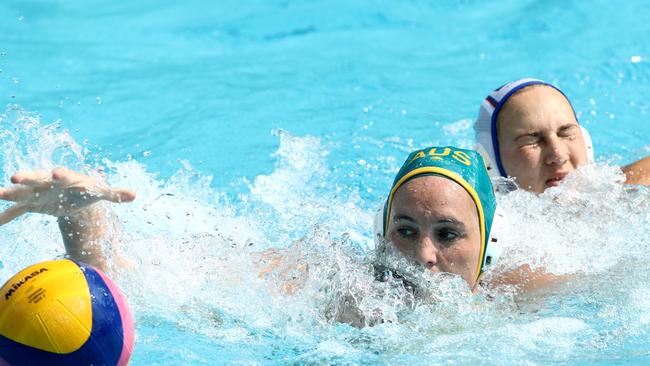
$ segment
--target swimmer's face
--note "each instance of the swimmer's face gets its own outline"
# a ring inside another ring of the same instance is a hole
[[[570,104],[562,94],[553,88],[546,86],[536,85],[522,89],[509,98],[499,114],[497,121],[497,134],[499,142],[499,150],[503,165],[508,176],[515,177],[518,185],[524,189],[539,193],[552,186],[556,186],[568,173],[587,162],[586,146],[580,129]]]
[[[401,253],[433,272],[446,272],[460,275],[473,288],[476,283],[480,246],[480,233],[477,208],[470,196],[460,185],[446,178],[435,176],[423,176],[408,181],[397,190],[394,196],[387,231],[387,238],[398,248]]]

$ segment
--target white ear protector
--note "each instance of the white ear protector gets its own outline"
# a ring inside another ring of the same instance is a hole
[[[508,221],[504,210],[497,206],[489,233],[488,243],[486,249],[482,271],[485,271],[487,267],[494,266],[498,261],[502,252],[502,246],[501,242],[506,228],[508,224]]]
[[[494,161],[491,156],[481,142],[477,141],[475,145],[474,150],[478,152],[482,156],[487,171],[490,178],[496,178],[501,176],[497,167]]]
[[[595,155],[593,147],[593,143],[590,135],[588,131],[584,126],[580,125],[580,128],[582,132],[583,139],[585,144],[587,156],[587,160],[589,164],[591,164],[595,163]]]
[[[379,248],[384,236],[384,205],[381,205],[377,210],[374,217],[373,224],[373,232],[374,236],[375,248]]]

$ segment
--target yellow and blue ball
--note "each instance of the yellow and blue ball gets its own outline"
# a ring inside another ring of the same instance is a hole
[[[56,260],[35,264],[21,271],[4,284],[0,290],[0,366],[15,365],[127,365],[134,345],[134,326],[132,317],[124,296],[110,279],[98,269],[79,262],[68,260]]]

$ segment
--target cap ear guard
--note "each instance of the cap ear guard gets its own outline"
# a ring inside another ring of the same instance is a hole
[[[482,271],[485,271],[489,267],[494,266],[498,261],[502,252],[502,248],[500,240],[503,240],[503,235],[508,221],[504,210],[497,206],[489,234],[489,238],[487,246],[483,265],[482,266]]]
[[[490,178],[494,178],[501,177],[501,175],[492,157],[488,152],[485,146],[479,141],[477,141],[474,148],[482,157],[487,171]]]
[[[384,231],[384,219],[385,205],[381,205],[376,211],[373,222],[373,230],[375,245],[376,248],[378,248],[381,241],[385,234]]]
[[[587,156],[587,160],[589,164],[591,164],[595,163],[595,155],[593,147],[593,143],[590,135],[588,131],[584,126],[580,125],[579,126],[582,132],[583,139],[585,144]]]

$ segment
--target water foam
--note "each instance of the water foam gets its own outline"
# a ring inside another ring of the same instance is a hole
[[[490,291],[472,295],[463,280],[445,275],[432,276],[413,267],[409,279],[424,289],[418,296],[405,289],[400,279],[376,282],[372,266],[374,258],[370,228],[375,202],[366,202],[355,190],[341,189],[340,182],[332,178],[330,150],[319,138],[279,132],[276,170],[244,184],[248,191],[233,199],[214,187],[210,178],[183,161],[174,175],[164,178],[136,160],[84,162],[85,152],[55,125],[41,125],[37,117],[12,108],[3,118],[5,145],[3,152],[5,183],[14,170],[51,167],[72,162],[76,167],[99,166],[110,185],[137,188],[138,199],[130,204],[114,205],[116,245],[129,265],[118,268],[112,275],[129,298],[141,334],[171,324],[186,333],[207,337],[209,344],[263,357],[277,351],[276,359],[288,363],[352,363],[364,358],[370,363],[439,363],[451,357],[469,362],[483,360],[484,354],[498,354],[500,362],[520,363],[532,354],[563,362],[585,349],[613,351],[647,333],[650,316],[643,286],[650,273],[644,263],[648,243],[647,226],[650,220],[650,195],[647,189],[621,185],[620,170],[604,165],[583,168],[570,175],[563,184],[538,196],[521,190],[497,197],[513,224],[505,237],[501,269],[526,264],[570,277],[559,286],[527,297]],[[54,219],[38,215],[27,215],[2,228],[4,266],[0,270],[3,279],[32,262],[63,254]],[[137,340],[141,349],[155,349],[156,337]],[[409,263],[390,263],[408,271]],[[344,323],[373,326],[357,329]]]

